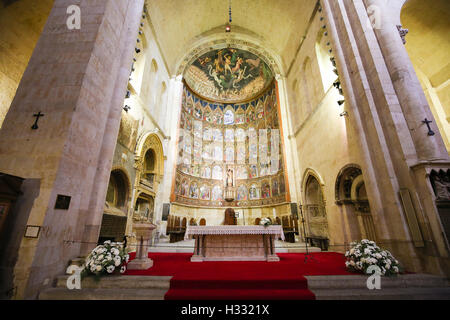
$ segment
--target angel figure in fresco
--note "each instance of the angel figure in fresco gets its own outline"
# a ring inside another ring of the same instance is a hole
[[[217,54],[217,58],[214,61],[215,69],[215,73],[218,74],[224,71],[222,67],[223,63],[223,59],[222,54],[223,50],[219,50]]]
[[[233,80],[233,84],[232,84],[235,89],[239,89],[239,86],[236,85],[241,81],[250,78],[248,77],[253,77],[253,75],[249,74],[246,76],[245,77],[245,72],[247,68],[247,66],[245,66],[243,70],[239,70],[238,76]]]
[[[232,73],[237,73],[235,72],[240,71],[241,66],[244,62],[244,60],[240,57],[238,57],[235,65],[232,69]]]
[[[217,71],[212,68],[212,65],[209,65],[209,75],[214,78],[214,79],[221,89],[223,90],[222,80],[220,79],[219,79]]]
[[[233,71],[232,73],[231,62],[231,57],[229,55],[225,55],[224,58],[225,59],[224,64],[225,73],[226,75],[228,70],[232,75]]]
[[[209,62],[211,61],[210,57],[204,57],[206,58],[201,59],[203,58],[199,58],[198,60],[201,66],[203,66]]]

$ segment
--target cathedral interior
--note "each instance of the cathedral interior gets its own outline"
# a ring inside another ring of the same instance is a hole
[[[134,251],[138,243],[134,225],[146,221],[156,225],[151,243],[175,247],[183,242],[187,226],[223,226],[227,209],[233,208],[236,225],[259,225],[263,218],[282,226],[288,244],[301,246],[306,243],[322,251],[345,252],[351,242],[368,238],[391,250],[409,271],[450,276],[450,64],[449,57],[450,3],[446,0],[318,0],[232,0],[232,19],[228,1],[136,0],[69,1],[81,8],[81,27],[69,28],[67,0],[1,0],[0,5],[0,285],[2,298],[33,299],[76,258],[86,256],[96,245],[107,240],[126,241]]]

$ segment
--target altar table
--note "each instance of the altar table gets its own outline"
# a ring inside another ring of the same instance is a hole
[[[214,261],[262,261],[275,262],[280,260],[275,251],[275,240],[281,237],[284,241],[284,235],[282,226],[278,225],[265,226],[243,226],[227,225],[225,226],[187,226],[185,236],[185,240],[195,238],[194,254],[191,258],[191,262]]]

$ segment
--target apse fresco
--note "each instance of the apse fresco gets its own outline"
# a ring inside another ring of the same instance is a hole
[[[174,202],[181,204],[204,207],[247,207],[285,203],[287,199],[287,191],[285,185],[285,171],[282,150],[275,84],[273,83],[262,94],[246,103],[232,104],[213,103],[202,99],[187,86],[183,89],[178,146],[178,158],[174,189]],[[231,175],[236,198],[231,203],[224,201],[224,190]]]
[[[187,69],[184,75],[187,85],[195,92],[199,95],[209,100],[225,103],[235,103],[250,100],[260,94],[272,83],[273,77],[273,73],[267,64],[259,57],[247,51],[233,48],[225,48],[218,50],[214,50],[207,53],[196,59]],[[234,116],[230,113],[222,115],[224,123],[235,121]]]

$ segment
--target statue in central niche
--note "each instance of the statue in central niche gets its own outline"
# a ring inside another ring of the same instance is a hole
[[[230,169],[227,170],[227,175],[226,186],[229,187],[233,187],[233,171]]]
[[[225,212],[225,218],[224,225],[237,225],[237,220],[235,215],[235,211],[231,208],[227,208]]]

